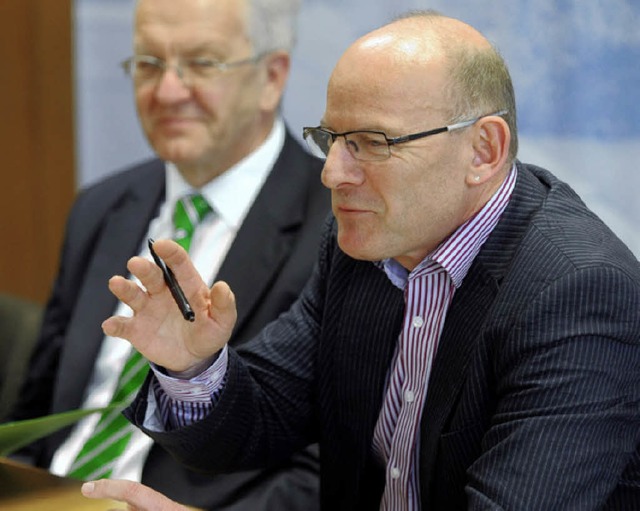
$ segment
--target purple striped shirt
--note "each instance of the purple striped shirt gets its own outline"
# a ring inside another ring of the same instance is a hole
[[[511,196],[516,180],[515,166],[496,193],[480,211],[460,227],[410,273],[392,259],[378,263],[394,285],[403,290],[406,305],[403,324],[390,373],[380,415],[374,431],[373,449],[386,466],[385,487],[380,509],[384,511],[420,511],[418,462],[420,421],[426,397],[429,377],[448,309],[456,289],[460,286],[479,250],[499,220]]]
[[[403,324],[394,360],[388,376],[388,382],[381,412],[374,432],[373,449],[386,465],[386,482],[380,509],[384,511],[420,511],[418,460],[418,433],[432,365],[447,312],[455,291],[461,284],[479,250],[497,224],[509,201],[515,185],[517,172],[515,165],[499,189],[480,211],[460,227],[410,273],[392,258],[375,264],[382,268],[394,285],[403,290],[406,306]],[[191,380],[182,380],[168,376],[152,365],[157,378],[152,390],[157,399],[164,424],[169,429],[188,425],[206,416],[212,409],[224,385],[227,363],[226,348],[210,368]]]
[[[149,364],[156,377],[152,384],[151,391],[158,404],[162,422],[168,430],[187,426],[202,419],[211,412],[224,386],[228,359],[228,351],[226,345],[212,365],[199,375],[191,379],[182,379],[168,375],[160,368],[154,364]]]

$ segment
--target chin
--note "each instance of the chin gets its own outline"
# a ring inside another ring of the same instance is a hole
[[[164,160],[171,162],[177,165],[192,165],[199,161],[199,156],[190,151],[184,150],[184,148],[164,148],[164,150],[158,150],[156,151],[159,157]]]
[[[375,250],[370,242],[368,243],[363,240],[353,236],[341,235],[339,232],[338,237],[338,245],[343,252],[354,259],[366,261],[376,261],[381,259],[380,254]]]
[[[159,135],[154,138],[150,138],[150,144],[161,159],[174,162],[188,163],[197,161],[201,157],[204,152],[200,144],[196,144],[187,137],[168,137]]]

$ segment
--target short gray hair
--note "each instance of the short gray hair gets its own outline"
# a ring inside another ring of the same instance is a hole
[[[260,54],[275,50],[291,51],[295,44],[296,36],[297,15],[300,7],[300,0],[247,0],[247,31],[255,53]]]
[[[450,51],[450,87],[449,91],[452,108],[452,123],[464,121],[470,118],[495,113],[499,111],[507,111],[502,116],[509,126],[511,138],[508,157],[511,162],[516,158],[518,149],[518,135],[517,126],[516,103],[513,85],[507,65],[497,49],[493,45],[488,49],[466,48],[462,45]]]

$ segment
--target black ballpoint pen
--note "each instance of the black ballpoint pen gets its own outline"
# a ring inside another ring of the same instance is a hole
[[[169,289],[185,320],[193,322],[195,319],[195,314],[190,305],[171,270],[155,252],[152,246],[155,241],[149,237],[148,243],[149,249],[152,257],[155,262],[162,270],[165,282]]]

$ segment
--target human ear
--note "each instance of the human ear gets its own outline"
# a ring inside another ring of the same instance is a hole
[[[264,58],[265,62],[266,78],[261,97],[261,107],[266,111],[275,111],[278,107],[284,91],[290,68],[290,58],[289,54],[283,51],[278,51],[267,54]]]
[[[487,116],[480,119],[474,126],[472,164],[467,176],[467,183],[471,185],[482,184],[489,180],[503,169],[507,163],[511,136],[508,124],[499,116]]]

